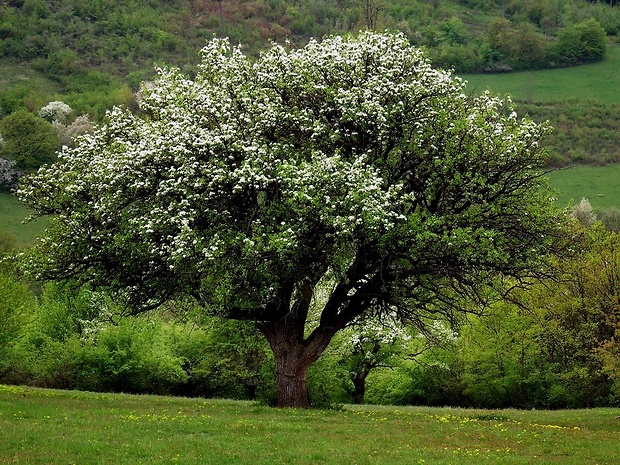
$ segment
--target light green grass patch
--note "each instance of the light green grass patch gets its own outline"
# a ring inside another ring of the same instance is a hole
[[[616,463],[620,453],[620,409],[602,409],[546,412],[507,410],[499,411],[414,407],[345,406],[342,410],[279,410],[248,402],[57,391],[0,385],[0,463],[37,464],[190,464],[308,465],[313,464],[403,465],[436,464],[516,465],[523,464],[603,465]]]
[[[611,207],[620,208],[620,164],[611,164],[603,167],[587,166],[577,166],[555,171],[549,174],[550,185],[557,191],[558,202],[562,207],[575,205],[583,198],[588,199],[595,210],[607,209]]]
[[[516,72],[499,74],[478,74],[461,76],[468,81],[467,91],[474,93],[480,93],[487,90],[504,95],[511,95],[514,100],[537,102],[565,101],[569,100],[590,101],[601,103],[620,103],[620,93],[617,89],[620,85],[620,47],[608,47],[606,59],[601,62],[588,65],[566,68],[546,70]]]
[[[48,224],[48,219],[42,218],[24,224],[24,222],[33,212],[14,196],[6,193],[0,193],[0,230],[8,233],[15,239],[17,246],[26,246],[32,244],[36,237],[42,233]]]

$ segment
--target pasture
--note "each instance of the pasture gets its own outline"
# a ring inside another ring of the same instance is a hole
[[[479,93],[488,90],[497,93],[511,95],[515,101],[534,102],[549,102],[577,100],[608,104],[620,103],[620,94],[617,90],[620,85],[620,47],[616,46],[607,48],[607,56],[604,61],[588,65],[565,68],[546,70],[514,72],[499,74],[478,74],[461,76],[469,82],[467,88],[470,92]]]
[[[47,226],[48,222],[44,217],[31,222],[25,223],[24,222],[32,212],[14,196],[7,193],[0,193],[0,231],[7,234],[14,240],[17,246],[25,246],[32,243],[37,236],[42,233]]]
[[[560,411],[478,410],[419,407],[347,406],[337,410],[278,410],[251,402],[59,391],[0,385],[0,463],[33,464],[108,464],[113,463],[150,464],[249,464],[253,465],[368,464],[400,465],[438,464],[514,465],[530,464],[595,465],[616,464],[620,453],[620,408]]]
[[[550,184],[556,191],[559,204],[563,207],[575,205],[583,198],[588,198],[594,210],[607,209],[613,207],[620,208],[620,164],[612,164],[605,166],[575,166],[551,172],[548,177]]]

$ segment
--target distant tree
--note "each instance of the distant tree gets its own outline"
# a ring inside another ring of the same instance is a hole
[[[376,30],[378,25],[379,13],[386,8],[385,0],[359,0],[363,13],[364,22],[367,29],[372,30]]]
[[[158,306],[180,294],[192,296],[218,317],[254,321],[274,351],[277,406],[308,407],[307,369],[320,357],[335,334],[355,320],[389,313],[420,326],[438,316],[454,321],[463,310],[459,303],[467,297],[483,303],[493,289],[502,291],[507,276],[522,277],[541,274],[547,257],[563,247],[564,229],[540,172],[546,157],[538,141],[548,130],[528,120],[518,119],[510,104],[487,94],[473,98],[466,96],[462,82],[443,71],[433,70],[421,50],[412,48],[405,36],[364,32],[358,37],[331,37],[296,50],[275,45],[254,62],[223,40],[211,40],[204,49],[196,77],[191,79],[175,69],[162,69],[153,89],[144,89],[139,116],[118,108],[108,114],[108,124],[81,139],[76,148],[65,148],[56,164],[42,169],[23,186],[20,197],[41,214],[54,215],[47,234],[24,259],[24,265],[38,279],[71,278],[113,290],[136,314]],[[329,295],[313,320],[307,319],[316,289],[330,282]]]
[[[608,230],[616,233],[620,233],[620,209],[613,207],[606,210],[600,211],[600,220],[605,226]]]
[[[545,36],[535,31],[529,24],[521,24],[515,25],[503,18],[499,18],[489,23],[487,34],[487,40],[490,48],[494,55],[493,57],[497,62],[508,66],[512,69],[537,68],[546,64],[547,58],[547,49],[545,40]]]
[[[594,211],[588,199],[583,198],[578,204],[574,206],[572,211],[571,216],[577,219],[583,226],[589,227],[593,225],[597,220],[597,215]]]
[[[383,367],[388,368],[392,367],[396,359],[403,356],[405,347],[410,338],[405,327],[398,323],[398,319],[388,316],[381,320],[363,320],[350,328],[350,332],[344,340],[342,349],[344,353],[343,362],[349,374],[353,387],[352,393],[354,403],[361,405],[364,401],[366,386],[366,379],[372,370]]]
[[[5,141],[0,151],[0,156],[15,161],[15,168],[19,170],[28,170],[35,169],[44,164],[55,160],[55,153],[59,146],[58,138],[52,125],[41,118],[25,110],[21,110],[11,114],[0,121],[0,133]]]
[[[65,103],[61,101],[52,101],[40,109],[38,116],[50,122],[54,121],[65,122],[69,116],[73,111],[70,106]]]
[[[61,144],[69,146],[73,144],[76,137],[89,133],[92,133],[94,129],[94,124],[91,120],[88,115],[81,115],[76,118],[70,124],[63,124],[60,120],[55,120],[52,124]]]
[[[592,18],[583,22],[569,25],[559,32],[555,45],[555,50],[556,58],[560,64],[565,64],[572,65],[599,61],[604,58],[606,50],[606,34],[604,28],[594,19]]]

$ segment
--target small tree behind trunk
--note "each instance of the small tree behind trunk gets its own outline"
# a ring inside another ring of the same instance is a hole
[[[353,400],[355,404],[362,404],[364,403],[366,387],[366,378],[370,371],[361,371],[363,372],[353,374],[351,377],[351,381],[353,382]]]

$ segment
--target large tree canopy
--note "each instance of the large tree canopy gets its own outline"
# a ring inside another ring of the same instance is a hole
[[[277,44],[253,61],[223,40],[213,40],[202,50],[202,60],[194,79],[175,69],[161,69],[159,79],[142,90],[139,115],[119,108],[109,112],[108,123],[61,153],[56,164],[42,169],[21,189],[21,197],[40,213],[53,215],[53,224],[27,260],[39,278],[70,278],[115,290],[137,313],[180,295],[190,295],[220,316],[256,321],[275,353],[279,406],[308,406],[306,378],[308,366],[319,357],[335,333],[359,317],[388,311],[420,324],[435,311],[452,311],[459,296],[480,296],[506,276],[523,277],[541,269],[545,256],[555,249],[562,222],[553,214],[551,201],[539,171],[545,159],[538,142],[547,128],[517,117],[510,104],[486,94],[478,97],[465,96],[463,83],[446,72],[433,69],[421,50],[411,47],[404,36],[365,32],[356,37],[330,37],[293,51]],[[316,290],[328,288],[316,318],[307,318]]]

